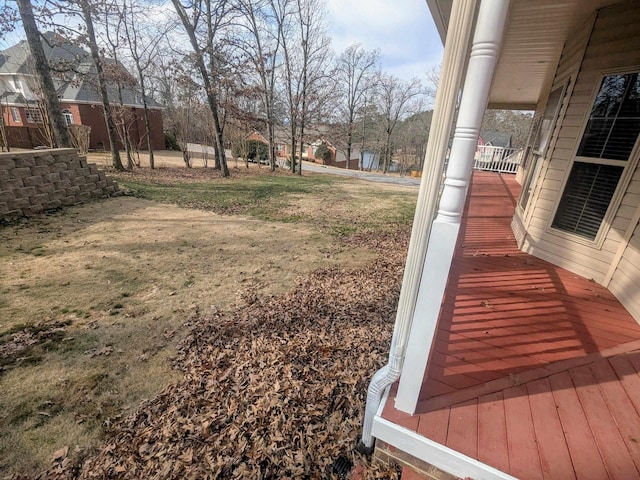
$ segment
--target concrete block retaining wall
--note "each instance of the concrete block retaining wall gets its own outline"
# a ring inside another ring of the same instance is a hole
[[[98,169],[96,165],[87,163],[86,158],[79,156],[75,149],[50,149],[11,153],[0,153],[0,221],[6,222],[25,216],[31,216],[47,210],[85,202],[92,198],[101,198],[115,195],[119,190],[117,184]]]

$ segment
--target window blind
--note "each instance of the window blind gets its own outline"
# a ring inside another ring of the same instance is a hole
[[[568,181],[564,191],[553,222],[552,227],[584,237],[591,240],[595,239],[623,171],[623,167],[580,162],[575,162],[570,173]]]

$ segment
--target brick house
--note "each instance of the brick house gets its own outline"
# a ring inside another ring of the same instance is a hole
[[[95,67],[88,52],[63,40],[55,34],[50,32],[43,34],[42,43],[49,64],[65,72],[54,74],[54,84],[57,90],[62,111],[68,125],[79,124],[91,127],[90,149],[101,150],[110,149],[107,129],[96,79]],[[31,67],[31,56],[26,40],[0,52],[0,107],[9,145],[20,148],[31,148],[45,144],[43,132],[43,109],[39,107],[36,78]],[[126,122],[133,145],[141,149],[147,148],[143,106],[141,93],[132,86],[122,87],[122,103],[115,84],[109,84],[108,93],[112,107],[120,109],[120,113],[126,117]],[[147,98],[151,127],[151,146],[155,149],[164,149],[162,106],[152,99]],[[129,75],[122,65],[112,62],[124,75]]]

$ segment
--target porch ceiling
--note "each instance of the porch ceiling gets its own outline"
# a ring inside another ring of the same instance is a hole
[[[489,104],[490,108],[527,109],[534,109],[539,99],[550,89],[554,74],[565,42],[569,34],[586,21],[598,9],[619,2],[615,0],[512,0],[503,44],[490,93]],[[444,44],[453,0],[426,0]]]

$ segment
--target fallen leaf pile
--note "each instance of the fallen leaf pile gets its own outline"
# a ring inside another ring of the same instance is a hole
[[[65,478],[180,479],[184,478],[311,479],[339,478],[332,470],[332,463],[341,456],[361,464],[366,461],[353,451],[360,433],[367,388],[371,375],[386,362],[406,251],[407,231],[393,235],[367,234],[347,241],[376,248],[380,255],[369,267],[357,270],[324,269],[298,280],[288,294],[264,299],[246,296],[249,303],[231,312],[215,313],[207,317],[194,314],[187,324],[193,330],[179,350],[176,364],[185,374],[184,380],[166,389],[155,398],[142,404],[136,412],[113,427],[101,448],[76,462],[59,462],[40,478]],[[397,478],[396,467],[370,466],[365,467],[363,478]]]

